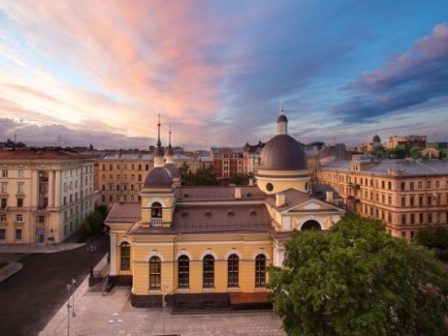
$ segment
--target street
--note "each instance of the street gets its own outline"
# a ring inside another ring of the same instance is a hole
[[[79,285],[89,273],[90,267],[89,255],[85,246],[73,250],[47,254],[30,254],[19,261],[23,264],[23,269],[0,284],[0,335],[16,336],[30,336],[37,335],[40,330],[44,328],[47,322],[67,299],[67,290],[66,286],[74,277]],[[93,255],[94,266],[107,253],[109,246],[109,239],[107,235],[101,235],[91,243],[97,247]]]

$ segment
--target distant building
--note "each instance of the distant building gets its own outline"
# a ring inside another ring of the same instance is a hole
[[[406,148],[409,149],[413,147],[417,147],[423,149],[426,147],[427,140],[427,136],[425,135],[408,135],[406,136],[395,136],[389,137],[389,139],[385,146],[389,149],[394,148],[401,146]]]
[[[213,169],[218,181],[228,181],[232,176],[245,173],[244,160],[244,149],[241,147],[234,148],[226,147],[211,147],[211,156],[213,164]]]
[[[316,183],[330,187],[340,195],[347,208],[363,216],[379,220],[384,223],[388,232],[394,236],[411,239],[419,229],[439,226],[448,227],[448,163],[441,160],[416,161],[412,160],[379,160],[366,155],[354,155],[351,161],[335,161],[320,167],[316,173]]]
[[[20,244],[43,243],[59,243],[77,230],[85,217],[94,210],[96,195],[94,188],[94,158],[82,157],[78,154],[54,150],[48,151],[14,150],[1,150],[0,158],[0,243],[15,243]]]
[[[255,145],[250,145],[248,142],[243,148],[243,159],[244,157],[243,166],[243,170],[244,174],[250,174],[254,176],[259,167],[261,159],[260,154],[265,144],[264,143],[260,141],[259,143]]]

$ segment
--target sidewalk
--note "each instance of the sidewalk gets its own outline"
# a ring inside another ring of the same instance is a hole
[[[17,272],[21,270],[23,266],[21,263],[15,262],[8,262],[8,265],[5,266],[0,269],[0,283]]]
[[[22,253],[26,254],[41,253],[52,253],[64,251],[72,250],[85,245],[87,243],[79,243],[70,242],[66,243],[63,243],[51,245],[29,244],[0,244],[0,253]]]

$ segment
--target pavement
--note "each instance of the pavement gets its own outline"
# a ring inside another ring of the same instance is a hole
[[[23,266],[21,263],[17,262],[8,262],[8,264],[0,269],[0,283],[17,272],[21,270]]]
[[[72,242],[68,243],[64,243],[47,245],[39,244],[4,244],[0,245],[0,254],[13,253],[27,254],[42,253],[52,253],[72,250],[81,247],[85,245],[85,243],[75,243]]]
[[[152,335],[213,336],[285,336],[279,317],[270,311],[251,311],[210,314],[172,314],[168,311],[164,313],[162,309],[153,308],[149,309],[132,307],[129,300],[130,288],[124,287],[115,287],[112,292],[105,295],[99,291],[89,290],[87,280],[80,285],[75,294],[75,318],[67,311],[67,301],[62,306],[38,336],[67,336],[67,323],[69,315],[69,336],[104,335],[135,336],[140,335],[150,336]]]
[[[62,251],[58,253],[37,253],[24,255],[11,253],[0,255],[5,258],[19,262],[24,266],[21,270],[0,283],[0,335],[17,336],[33,336],[38,334],[64,303],[67,297],[67,290],[66,286],[74,278],[78,284],[83,282],[90,270],[90,257],[85,247],[81,246],[75,249]],[[109,247],[108,235],[102,235],[91,242],[97,249],[92,255],[93,264],[97,264],[107,252]]]

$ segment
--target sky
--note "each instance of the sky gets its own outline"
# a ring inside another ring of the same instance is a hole
[[[393,135],[426,134],[430,141],[448,141],[448,1],[381,0],[371,1],[325,0],[258,1],[168,0],[93,1],[83,0],[0,0],[0,141],[16,137],[30,145],[68,145],[87,146],[92,143],[96,148],[146,147],[155,143],[157,115],[161,115],[163,144],[167,145],[168,125],[172,124],[174,145],[184,146],[189,149],[216,146],[241,146],[247,142],[267,141],[275,132],[275,123],[283,96],[291,134],[304,143],[315,141],[352,144],[368,142],[376,132],[384,140]]]

